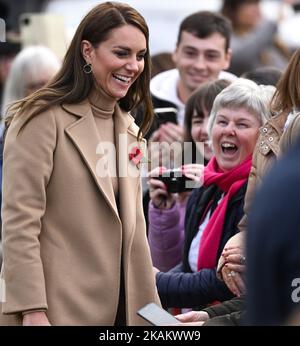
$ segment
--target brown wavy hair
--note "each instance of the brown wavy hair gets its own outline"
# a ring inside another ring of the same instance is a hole
[[[275,114],[284,111],[289,111],[293,108],[296,107],[300,109],[300,48],[295,51],[289,62],[288,66],[280,79],[276,85],[277,89],[272,99],[271,104],[271,109]]]
[[[119,100],[120,107],[125,111],[129,111],[137,107],[142,103],[144,104],[144,118],[138,136],[139,139],[142,134],[146,133],[151,125],[153,118],[153,110],[149,88],[150,78],[149,30],[144,18],[134,9],[126,4],[114,2],[105,2],[93,8],[84,18],[78,27],[65,56],[61,69],[47,85],[29,96],[16,102],[9,107],[6,119],[6,128],[11,122],[13,117],[17,114],[21,114],[27,110],[30,114],[28,120],[53,106],[65,103],[72,104],[78,103],[84,100],[89,94],[94,82],[91,74],[84,74],[83,67],[86,63],[81,52],[81,41],[88,40],[96,48],[101,43],[108,39],[111,30],[118,28],[124,25],[132,25],[139,29],[145,36],[147,45],[147,51],[144,59],[145,61],[144,70],[128,91],[125,97]]]

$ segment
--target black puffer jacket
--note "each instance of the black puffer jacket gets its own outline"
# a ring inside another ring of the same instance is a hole
[[[220,281],[217,277],[215,268],[209,269],[203,269],[196,273],[192,273],[188,261],[188,255],[192,240],[198,231],[199,223],[209,201],[213,200],[212,208],[215,209],[221,196],[222,192],[218,187],[212,185],[207,188],[203,187],[195,190],[190,197],[187,206],[185,220],[185,240],[183,258],[183,263],[166,273],[159,272],[156,277],[157,286],[161,301],[165,308],[169,307],[190,308],[198,309],[211,302],[216,300],[221,301],[227,300],[233,297],[232,293],[228,290],[224,282]],[[230,201],[228,206],[222,235],[218,251],[217,259],[218,259],[228,239],[238,232],[238,224],[243,215],[243,210],[244,198],[246,190],[246,183]]]

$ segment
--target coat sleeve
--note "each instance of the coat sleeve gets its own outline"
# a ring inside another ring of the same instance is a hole
[[[209,314],[210,318],[221,316],[232,313],[245,310],[246,309],[246,305],[245,296],[240,296],[242,297],[236,297],[234,298],[219,304],[210,306],[210,307],[203,309],[203,311],[205,311]]]
[[[171,272],[165,273],[160,272],[156,274],[156,281],[159,295],[164,308],[174,307],[183,308],[190,308],[202,306],[217,300],[222,301],[227,300],[233,297],[232,293],[228,289],[224,283],[217,278],[215,269],[203,269],[195,273]]]
[[[155,208],[150,201],[149,208],[149,229],[148,237],[153,264],[157,268],[162,271],[168,271],[180,262],[182,257],[182,252],[184,232],[184,210],[181,210],[177,202],[171,209],[165,210]]]
[[[11,314],[28,310],[47,309],[47,304],[45,283],[39,238],[42,227],[42,221],[46,208],[46,190],[51,176],[53,165],[53,156],[56,144],[57,130],[53,111],[48,111],[35,116],[22,127],[28,117],[22,114],[15,119],[10,126],[6,138],[4,148],[3,181],[3,204],[2,208],[3,228],[3,260],[4,264],[2,273],[5,284],[5,300],[2,306],[2,313]]]
[[[248,222],[248,218],[249,210],[250,210],[253,198],[258,185],[260,182],[257,176],[257,160],[258,152],[258,148],[257,145],[253,154],[252,163],[252,164],[248,180],[246,194],[245,193],[244,206],[244,214],[241,220],[238,225],[239,230],[242,231],[246,231]]]

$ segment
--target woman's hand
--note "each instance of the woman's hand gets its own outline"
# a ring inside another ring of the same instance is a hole
[[[169,122],[168,123],[162,124],[157,131],[158,131],[159,141],[162,142],[168,142],[166,143],[172,144],[175,142],[183,142],[184,133],[184,129],[182,126]]]
[[[175,143],[175,142],[180,144],[180,150],[182,150],[182,146],[184,134],[184,130],[182,126],[168,122],[168,123],[161,125],[157,130],[153,132],[148,142],[148,156],[151,162],[156,162],[154,163],[158,165],[162,165],[163,163],[174,159],[174,151],[170,149],[170,145]]]
[[[180,322],[182,322],[178,325],[185,326],[200,326],[206,321],[210,318],[207,312],[203,311],[191,311],[186,313],[177,315],[174,317]]]
[[[244,253],[244,236],[245,238],[244,232],[239,232],[230,238],[225,245],[224,248],[225,249],[236,248],[234,247],[240,248],[243,253]],[[221,272],[221,270],[225,264],[225,259],[224,254],[225,256],[225,252],[223,249],[222,255],[219,259],[217,269],[218,274],[222,273]]]
[[[237,296],[240,296],[246,292],[246,289],[244,281],[243,276],[246,270],[245,263],[245,259],[243,250],[239,247],[232,247],[224,249],[222,256],[224,258],[225,264],[221,270],[221,274],[222,278],[231,292]]]
[[[26,313],[23,317],[23,326],[51,326],[51,325],[47,317],[45,312],[39,312],[41,311],[36,312],[32,311],[34,312]]]
[[[246,289],[243,277],[240,273],[233,271],[224,266],[221,272],[222,278],[228,288],[232,293],[238,297],[239,297],[246,292]]]
[[[246,259],[244,255],[244,250],[239,247],[232,247],[224,249],[224,250],[222,254],[225,260],[225,266],[230,270],[236,271],[237,272],[243,274],[246,272],[246,268],[245,263]]]
[[[203,181],[204,165],[198,164],[188,164],[183,166],[182,165],[182,169],[183,173],[186,177],[191,179],[197,182],[199,182],[200,186],[202,185]]]
[[[167,169],[163,167],[158,167],[147,174],[150,178],[149,182],[148,180],[150,199],[151,199],[153,204],[156,208],[163,209],[169,209],[174,205],[175,201],[175,199],[173,195],[167,192],[167,188],[163,182],[154,178],[156,177],[163,172],[163,171]]]

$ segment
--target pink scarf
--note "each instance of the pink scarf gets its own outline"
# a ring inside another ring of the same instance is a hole
[[[251,168],[252,156],[250,156],[238,166],[227,172],[222,172],[218,165],[215,157],[212,158],[204,170],[204,186],[208,186],[212,184],[216,185],[226,194],[210,217],[209,221],[203,232],[198,253],[198,270],[205,268],[214,268],[216,265],[218,249],[222,234],[228,204],[230,200],[236,193],[247,181]]]

